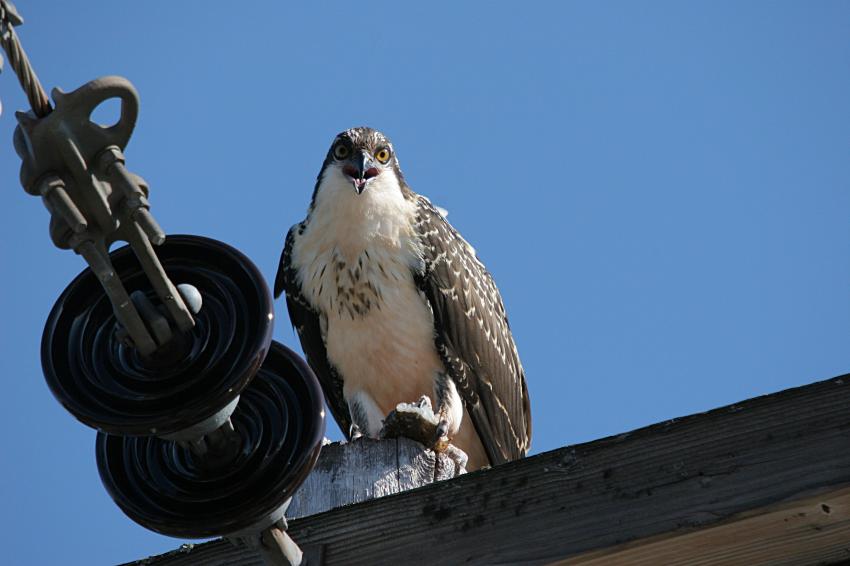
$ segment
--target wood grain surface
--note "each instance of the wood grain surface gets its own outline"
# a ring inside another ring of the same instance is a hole
[[[847,519],[847,490],[850,485],[850,376],[842,376],[580,445],[570,446],[446,481],[292,520],[289,532],[302,548],[310,564],[531,564],[568,563],[614,564],[616,554],[642,560],[637,564],[666,563],[671,556],[691,564],[708,563],[712,552],[730,564],[773,564],[778,552],[794,549],[793,564],[830,564],[850,558],[850,523]],[[160,565],[259,565],[257,558],[218,540],[139,562]],[[346,467],[337,474],[357,474],[359,470]]]

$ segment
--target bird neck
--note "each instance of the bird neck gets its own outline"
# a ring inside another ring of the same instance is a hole
[[[314,252],[318,254],[335,250],[348,261],[355,261],[363,252],[376,247],[390,250],[401,250],[413,236],[413,227],[415,216],[415,203],[406,197],[396,177],[387,170],[372,181],[359,195],[349,181],[337,172],[332,171],[320,180],[314,203],[309,215],[305,237],[315,243]]]

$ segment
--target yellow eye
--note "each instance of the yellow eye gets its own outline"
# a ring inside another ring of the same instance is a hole
[[[385,164],[387,163],[390,157],[390,152],[388,148],[381,148],[375,155],[376,158],[380,163]]]
[[[333,153],[335,158],[339,160],[345,159],[349,156],[350,152],[349,147],[345,143],[341,142],[334,147]]]

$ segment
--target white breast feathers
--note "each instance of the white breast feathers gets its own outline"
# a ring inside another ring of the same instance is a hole
[[[422,260],[421,247],[413,231],[416,204],[404,198],[394,176],[386,172],[369,184],[363,193],[358,195],[349,182],[330,169],[321,183],[308,224],[292,246],[292,262],[298,273],[303,294],[320,313],[328,356],[344,381],[343,392],[349,403],[359,398],[368,423],[356,423],[370,436],[378,435],[381,419],[400,402],[414,401],[422,395],[434,396],[434,377],[444,369],[434,344],[434,320],[430,307],[414,282],[413,270]]]

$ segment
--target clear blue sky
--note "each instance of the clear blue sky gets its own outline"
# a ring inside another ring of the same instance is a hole
[[[850,371],[850,2],[735,2],[367,3],[313,3],[74,2],[20,1],[23,41],[45,85],[70,90],[102,74],[122,74],[134,82],[143,100],[138,128],[126,152],[129,168],[149,180],[154,213],[166,231],[216,237],[245,251],[271,280],[287,227],[302,219],[325,151],[336,132],[355,125],[376,126],[392,138],[411,187],[450,211],[450,220],[477,249],[502,290],[528,379],[534,420],[533,452],[590,440]],[[17,184],[18,159],[12,148],[13,112],[25,104],[8,66],[0,80],[4,112],[0,120],[0,257],[4,266],[0,309],[3,380],[0,530],[5,564],[110,564],[168,550],[182,542],[149,533],[120,514],[100,485],[93,453],[95,433],[77,422],[54,401],[42,380],[38,352],[42,326],[52,303],[83,265],[82,259],[49,244],[46,210]],[[275,338],[298,345],[280,302]]]

